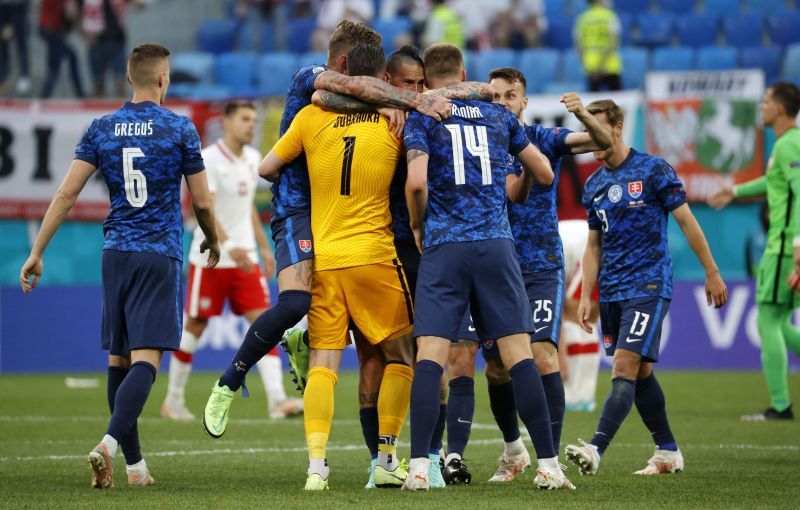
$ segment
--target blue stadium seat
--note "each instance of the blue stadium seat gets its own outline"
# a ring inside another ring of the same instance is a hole
[[[586,81],[586,77],[582,67],[582,64],[580,58],[575,50],[566,50],[562,52],[561,64],[562,62],[561,82],[572,83],[582,83]]]
[[[576,16],[586,10],[588,6],[588,0],[569,0],[569,6],[567,11],[567,15]]]
[[[261,93],[268,96],[284,96],[288,90],[289,86],[294,75],[297,70],[297,57],[290,53],[283,53],[277,52],[263,55],[257,60],[256,73],[258,88]]]
[[[699,70],[721,70],[736,69],[738,61],[738,49],[734,47],[708,46],[698,49],[696,59],[696,68]]]
[[[549,17],[552,16],[562,16],[568,14],[569,0],[544,0],[545,15]]]
[[[216,80],[217,84],[230,87],[233,94],[239,96],[249,96],[253,94],[254,76],[255,65],[257,56],[253,53],[245,52],[234,52],[219,55],[216,63]]]
[[[723,17],[722,23],[727,45],[739,47],[762,45],[764,33],[764,19],[761,14],[753,12],[737,12]]]
[[[775,45],[768,46],[758,46],[743,48],[740,51],[740,58],[739,63],[741,68],[760,68],[764,71],[766,83],[776,82],[780,74],[782,52],[780,47]]]
[[[275,37],[272,28],[271,24],[269,22],[265,22],[260,25],[260,32],[258,48],[258,53],[265,53],[270,52],[275,50]]]
[[[546,85],[556,81],[558,76],[559,52],[551,49],[529,49],[518,52],[518,59],[517,68],[526,75],[527,83],[527,88],[529,93],[538,93],[542,91]]]
[[[622,84],[624,89],[632,89],[643,88],[646,73],[648,69],[648,59],[649,57],[647,49],[636,47],[622,47],[620,52],[623,65],[622,78]]]
[[[233,51],[236,45],[239,22],[233,20],[228,19],[224,20],[206,20],[202,22],[198,30],[197,37],[197,41],[198,47],[201,51],[215,53],[223,53]]]
[[[311,46],[311,37],[312,33],[316,27],[316,21],[312,18],[296,18],[290,20],[287,25],[287,47],[289,51],[296,53],[303,53],[309,51]]]
[[[617,13],[621,28],[620,41],[620,46],[626,46],[632,44],[632,40],[634,32],[635,17],[633,14],[625,12]]]
[[[587,92],[587,85],[585,81],[579,81],[577,82],[554,82],[547,85],[542,92],[545,94],[556,94],[560,95],[566,92]]]
[[[798,84],[800,83],[800,44],[796,43],[787,47],[783,62],[783,65],[781,75],[782,79],[788,81]]]
[[[295,65],[297,69],[310,65],[324,65],[327,61],[327,52],[307,52],[297,57]]]
[[[716,15],[707,13],[694,13],[683,16],[680,16],[676,23],[678,39],[681,46],[686,46],[697,47],[716,44],[717,37],[718,19]]]
[[[800,41],[800,13],[796,12],[788,12],[778,15],[772,15],[767,18],[768,33],[772,43],[786,46]]]
[[[210,83],[214,75],[215,55],[211,53],[199,52],[181,52],[173,54],[170,58],[170,68],[173,79],[176,75],[180,75],[193,78],[195,82]],[[176,85],[180,84],[176,82]]]
[[[783,12],[787,10],[786,0],[746,0],[746,5],[749,10],[759,12],[766,15]]]
[[[483,82],[488,80],[489,72],[493,69],[501,67],[514,67],[516,64],[515,59],[516,55],[514,51],[509,49],[497,49],[480,52],[470,52],[467,58],[467,78],[470,80]]]
[[[650,71],[683,71],[692,69],[694,64],[694,49],[686,47],[660,47],[653,50]]]
[[[669,45],[672,39],[675,23],[675,17],[670,13],[660,12],[662,13],[643,13],[636,16],[636,23],[638,30],[637,34],[633,39],[634,44],[647,46],[651,47]]]
[[[274,42],[274,36],[270,22],[244,22],[238,33],[238,41],[237,46],[240,51],[253,51],[254,45],[259,53],[264,53],[274,51],[275,47]]]
[[[684,15],[694,10],[696,4],[696,0],[659,0],[659,6],[662,11],[670,12]]]
[[[545,36],[545,46],[557,49],[569,49],[573,47],[573,39],[572,35],[574,18],[570,17],[553,16],[548,18],[548,27]]]
[[[378,19],[372,23],[372,28],[381,34],[383,38],[382,45],[387,56],[396,49],[394,41],[401,34],[410,32],[412,28],[412,21],[407,17],[400,16],[392,19]]]
[[[703,0],[703,8],[705,11],[715,13],[721,15],[728,14],[740,10],[741,0]]]
[[[650,10],[650,0],[615,0],[613,4],[614,10],[618,12],[643,13]]]

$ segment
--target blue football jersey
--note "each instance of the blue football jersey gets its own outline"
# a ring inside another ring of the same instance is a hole
[[[104,223],[105,249],[132,252],[150,252],[182,260],[182,247],[181,178],[204,170],[199,138],[195,127],[187,117],[180,116],[151,102],[133,103],[127,102],[122,108],[106,116],[94,120],[76,147],[75,158],[96,166],[102,174],[108,187],[111,205],[109,214]]]
[[[310,189],[308,171],[304,154],[301,155],[284,168],[280,175],[272,185],[274,213],[281,217],[293,210],[310,210]],[[329,69],[323,65],[310,65],[302,68],[296,72],[286,96],[285,105],[280,124],[280,137],[287,131],[292,121],[299,111],[311,103],[312,96],[315,91],[314,84],[316,77],[321,73]]]
[[[612,169],[602,166],[589,177],[584,188],[583,204],[587,211],[589,228],[601,232],[602,256],[599,277],[599,293],[601,303],[651,296],[672,299],[672,268],[667,239],[668,213],[686,202],[685,191],[673,168],[661,158],[638,152],[632,148],[629,155],[618,168]]]
[[[437,122],[416,112],[410,114],[405,127],[404,140],[406,151],[416,149],[428,154],[428,200],[425,216],[425,230],[424,248],[449,243],[504,238],[512,239],[507,211],[505,182],[508,174],[514,171],[508,154],[515,156],[530,144],[516,116],[499,104],[471,100],[453,102],[451,118]]]
[[[547,128],[534,124],[524,128],[528,138],[548,159],[554,173],[553,184],[546,186],[534,184],[526,202],[519,204],[509,203],[508,213],[518,259],[523,272],[536,272],[563,267],[563,250],[558,228],[557,199],[557,190],[562,156],[572,152],[566,144],[566,138],[572,131],[562,128]],[[521,163],[515,162],[515,174],[520,175],[522,171]]]
[[[406,202],[405,191],[405,186],[407,178],[407,163],[405,153],[399,158],[396,170],[390,188],[390,206],[393,222],[393,232],[396,240],[414,241],[413,233],[410,226],[410,217]]]

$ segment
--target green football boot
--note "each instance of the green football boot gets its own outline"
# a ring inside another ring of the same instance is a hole
[[[225,433],[229,418],[229,412],[235,393],[227,385],[219,387],[219,381],[216,381],[213,386],[211,394],[204,409],[203,418],[203,424],[204,428],[209,435],[214,438],[219,438]]]
[[[308,377],[310,352],[308,343],[305,339],[305,330],[297,328],[293,328],[286,331],[282,338],[281,344],[288,356],[291,367],[290,373],[294,381],[297,385],[297,389],[302,393],[304,392]]]

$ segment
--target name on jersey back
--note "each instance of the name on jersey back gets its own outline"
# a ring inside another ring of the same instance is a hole
[[[151,136],[153,133],[153,121],[151,120],[147,122],[133,123],[115,123],[114,132],[114,136]]]
[[[371,113],[356,113],[338,116],[333,126],[335,128],[347,127],[357,123],[367,122],[376,123],[380,122],[381,115],[373,112]]]

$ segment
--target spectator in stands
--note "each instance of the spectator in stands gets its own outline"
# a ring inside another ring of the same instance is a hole
[[[15,89],[17,94],[24,95],[30,91],[31,83],[29,72],[28,33],[28,14],[29,0],[0,0],[0,95],[5,95],[12,85],[10,80],[11,76],[10,53],[9,48],[10,42],[13,38],[17,52],[17,63],[19,70]]]
[[[447,3],[453,8],[460,18],[462,23],[464,38],[466,41],[466,48],[475,51],[481,51],[491,48],[491,38],[489,32],[489,25],[497,11],[496,5],[482,0],[449,0]]]
[[[232,9],[234,16],[252,25],[251,30],[261,38],[266,36],[260,32],[265,29],[263,22],[268,20],[276,51],[286,51],[286,28],[289,18],[289,2],[285,0],[235,0]],[[257,43],[255,47],[239,47],[243,51],[260,51],[260,47]],[[256,43],[256,38],[254,37],[251,43]]]
[[[318,3],[317,16],[317,27],[312,36],[312,46],[315,51],[327,51],[329,39],[339,21],[346,19],[358,23],[369,24],[375,16],[375,7],[372,0],[322,0]]]
[[[434,6],[428,17],[421,39],[421,44],[425,47],[438,42],[452,44],[461,48],[465,48],[465,41],[464,26],[460,16],[447,0],[433,0]]]
[[[588,78],[588,87],[590,91],[615,90],[621,90],[621,78],[622,66],[619,49],[621,27],[619,19],[613,10],[605,6],[603,0],[589,0],[589,8],[577,18],[574,28],[574,37],[576,48],[580,55],[584,70]]]
[[[518,50],[539,46],[541,36],[547,28],[547,22],[543,10],[542,0],[496,0],[493,4],[497,11],[490,25],[491,44],[494,48],[512,48]]]
[[[39,22],[39,32],[47,47],[46,75],[41,94],[42,98],[50,98],[58,80],[62,61],[65,57],[68,63],[70,76],[76,97],[83,98],[84,94],[76,53],[68,43],[66,39],[78,17],[77,3],[73,0],[42,0]]]

